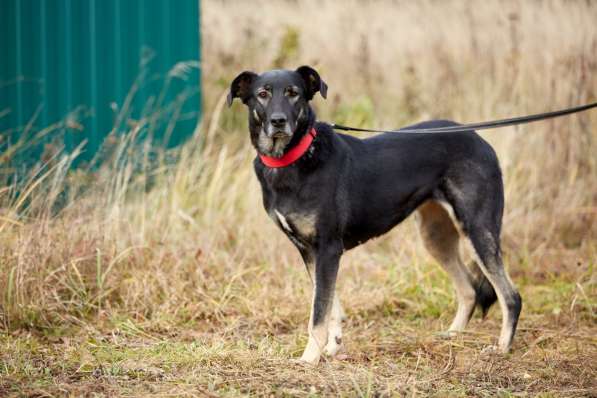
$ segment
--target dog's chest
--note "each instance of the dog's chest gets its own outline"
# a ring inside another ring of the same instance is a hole
[[[315,212],[293,211],[279,207],[279,208],[272,206],[268,211],[269,215],[279,227],[293,242],[299,246],[304,247],[312,243],[316,235],[316,224],[317,218]]]
[[[294,168],[287,170],[257,168],[257,173],[263,189],[265,209],[270,217],[289,238],[292,242],[300,248],[306,248],[312,245],[316,237],[318,210],[313,206],[316,202],[309,193],[315,191],[308,188],[305,181],[299,174],[298,170]]]

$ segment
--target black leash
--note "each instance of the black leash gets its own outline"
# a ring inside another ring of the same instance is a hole
[[[433,128],[410,129],[388,130],[381,130],[350,127],[332,123],[331,126],[336,129],[341,130],[379,133],[398,132],[403,132],[407,133],[416,132],[434,133],[445,132],[460,132],[464,131],[488,129],[528,123],[567,115],[588,110],[597,107],[597,102],[593,103],[561,110],[525,116],[504,119],[486,122],[474,123]]]

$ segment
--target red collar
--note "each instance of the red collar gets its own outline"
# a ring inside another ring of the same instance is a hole
[[[278,168],[285,167],[293,163],[303,156],[303,155],[309,148],[311,144],[317,133],[314,127],[309,132],[303,136],[297,145],[292,148],[286,153],[281,157],[277,158],[263,155],[259,154],[261,161],[267,166],[271,168]]]

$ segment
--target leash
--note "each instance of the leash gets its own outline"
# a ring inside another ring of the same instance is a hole
[[[351,127],[333,123],[330,125],[335,129],[349,131],[353,131],[379,133],[401,132],[408,133],[420,132],[429,133],[452,132],[460,132],[472,130],[478,130],[489,129],[521,124],[529,123],[542,120],[559,117],[588,110],[597,107],[597,102],[579,106],[556,111],[548,112],[526,116],[510,118],[485,122],[474,123],[432,128],[411,129],[385,130],[370,129]]]

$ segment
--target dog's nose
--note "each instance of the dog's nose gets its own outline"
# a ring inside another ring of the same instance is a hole
[[[271,124],[275,127],[283,127],[286,125],[287,121],[286,115],[282,113],[273,113],[270,118]]]

